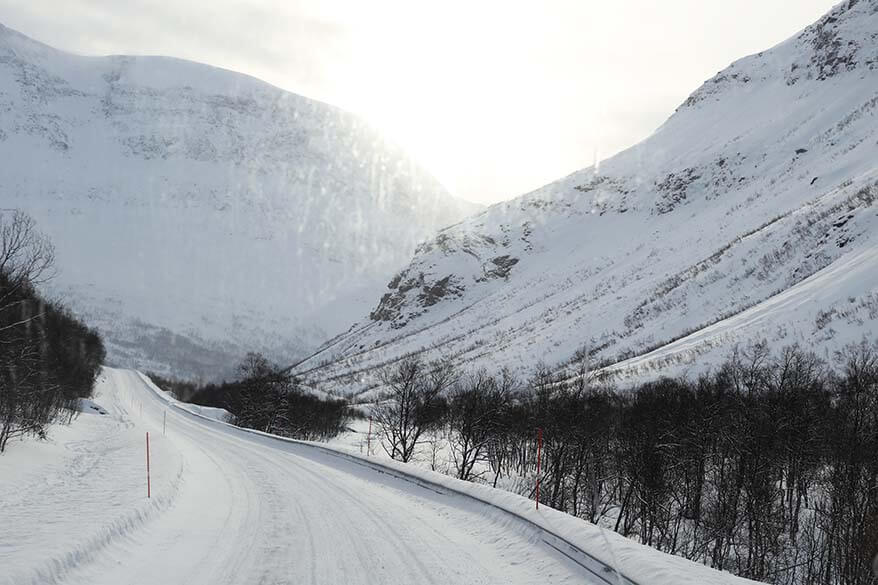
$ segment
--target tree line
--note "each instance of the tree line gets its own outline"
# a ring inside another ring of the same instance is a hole
[[[345,430],[350,419],[357,415],[344,400],[320,397],[306,391],[295,377],[258,353],[249,353],[238,367],[236,380],[217,383],[198,384],[177,380],[170,380],[154,374],[150,375],[151,379],[162,388],[172,392],[178,399],[203,406],[223,408],[232,415],[231,423],[243,427],[288,437],[306,440],[329,440]]]
[[[584,352],[572,362],[579,371],[562,379],[554,369],[539,365],[528,379],[520,380],[507,372],[463,372],[446,362],[426,363],[416,358],[404,359],[380,371],[382,391],[370,408],[377,447],[402,462],[417,460],[464,480],[485,483],[534,498],[538,449],[541,453],[539,502],[616,531],[649,546],[754,580],[793,585],[872,584],[871,563],[878,549],[878,344],[863,340],[826,359],[795,345],[773,352],[764,342],[734,349],[722,365],[696,378],[665,378],[621,388],[589,372]],[[234,424],[276,434],[310,440],[327,440],[344,431],[352,418],[364,416],[342,400],[320,397],[306,390],[294,376],[255,353],[242,362],[236,381],[200,386],[156,380],[188,402],[230,410]]]
[[[90,397],[93,385],[105,356],[104,346],[99,335],[77,319],[60,303],[47,301],[36,289],[51,276],[54,259],[54,249],[50,241],[37,230],[34,220],[22,212],[0,213],[0,454],[4,451],[11,438],[27,435],[45,436],[47,426],[56,421],[69,421],[77,409],[78,398]]]
[[[752,579],[782,584],[872,584],[871,561],[878,549],[878,344],[863,341],[840,352],[831,363],[795,345],[774,353],[763,343],[735,350],[721,367],[696,379],[666,378],[622,389],[595,380],[582,365],[579,375],[564,381],[542,366],[524,383],[507,374],[457,373],[449,364],[426,364],[416,359],[406,359],[383,372],[384,393],[372,407],[381,447],[393,458],[404,462],[419,458],[461,479],[503,486],[533,498],[536,477],[537,429],[542,429],[541,503],[605,526],[652,547]]]

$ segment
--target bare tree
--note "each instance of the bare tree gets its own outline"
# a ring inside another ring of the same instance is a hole
[[[416,358],[407,358],[395,365],[381,372],[381,379],[387,389],[386,393],[374,403],[373,415],[382,438],[381,445],[392,458],[405,462],[411,460],[425,432],[437,426],[441,421],[444,409],[444,400],[441,395],[453,382],[453,371],[445,362],[426,366]]]
[[[6,331],[24,325],[40,316],[40,313],[30,314],[21,309],[21,304],[27,302],[20,294],[23,288],[31,288],[46,281],[53,276],[54,254],[54,246],[46,236],[37,230],[35,221],[22,211],[14,210],[10,213],[0,213],[0,273],[4,278],[3,286],[0,290],[0,312],[9,312],[18,318],[4,318],[0,331]]]
[[[492,486],[497,488],[497,483],[504,471],[510,473],[511,464],[517,444],[516,435],[519,430],[513,421],[517,410],[516,397],[520,390],[519,382],[508,369],[503,369],[495,379],[498,392],[504,397],[503,404],[498,414],[495,427],[487,447],[485,456],[493,474]]]
[[[241,379],[239,383],[240,405],[235,417],[235,424],[269,433],[280,432],[289,425],[285,404],[292,387],[292,378],[259,353],[249,352],[238,368]]]
[[[452,458],[458,479],[471,480],[478,474],[474,471],[477,465],[486,460],[489,446],[498,433],[501,422],[502,409],[506,401],[502,386],[483,369],[468,376],[454,387],[450,395],[448,421]]]
[[[21,210],[15,210],[10,213],[0,213],[0,271],[6,275],[12,289],[16,290],[24,284],[39,285],[54,275],[52,271],[55,257],[54,246],[48,238],[37,229],[35,220]]]
[[[52,276],[54,249],[50,241],[38,231],[32,218],[19,211],[0,213],[0,453],[4,450],[10,438],[22,435],[43,435],[47,425],[54,421],[69,419],[77,398],[90,395],[94,381],[104,357],[104,348],[99,336],[77,320],[60,305],[45,301],[36,290],[36,286]]]

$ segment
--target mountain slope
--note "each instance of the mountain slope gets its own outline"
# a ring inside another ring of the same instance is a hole
[[[417,242],[473,210],[472,206],[452,199],[439,184],[358,119],[335,108],[281,90],[247,76],[194,63],[163,57],[83,57],[59,52],[0,25],[0,208],[25,208],[57,243],[59,276],[50,287],[105,333],[112,363],[212,378],[246,349],[264,350],[278,359],[301,354],[351,322],[365,308],[390,274],[407,261]]]
[[[444,357],[469,367],[510,368],[525,374],[540,360],[553,365],[570,359],[579,348],[587,349],[594,363],[617,364],[614,370],[635,376],[680,372],[698,354],[700,367],[713,363],[732,343],[760,337],[780,345],[798,342],[825,352],[878,329],[878,258],[875,252],[878,224],[878,0],[850,0],[840,4],[818,22],[773,49],[737,61],[701,86],[649,139],[595,167],[585,169],[527,195],[489,208],[421,245],[409,265],[392,280],[377,306],[348,333],[335,339],[296,370],[314,382],[355,392],[374,384],[373,368],[415,352],[429,359]],[[695,332],[701,336],[668,351],[625,362]],[[759,319],[727,319],[750,308],[761,313]],[[771,302],[787,292],[796,302]],[[848,263],[858,270],[836,269]]]

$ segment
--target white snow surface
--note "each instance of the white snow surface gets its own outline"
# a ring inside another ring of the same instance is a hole
[[[650,138],[610,159],[442,230],[435,239],[420,246],[409,265],[391,280],[383,297],[348,333],[335,338],[295,370],[319,388],[351,394],[371,392],[377,385],[376,369],[412,353],[429,360],[446,358],[466,368],[509,369],[526,377],[537,363],[564,364],[581,348],[590,352],[592,364],[614,364],[607,369],[630,379],[705,370],[719,363],[736,343],[767,340],[774,348],[795,343],[828,356],[845,344],[878,334],[878,43],[878,0],[846,0],[809,28],[770,50],[741,59],[706,82]]]
[[[75,405],[76,410],[81,413],[90,414],[106,415],[109,414],[105,409],[93,400],[85,398],[78,398]]]
[[[533,509],[532,502],[515,495],[392,462],[378,462],[341,449],[283,439],[239,429],[181,408],[138,372],[104,368],[94,398],[110,412],[105,416],[81,416],[69,426],[53,428],[48,441],[16,440],[0,459],[0,585],[64,583],[110,584],[349,583],[526,584],[581,583],[664,585],[753,583],[648,548],[549,508]],[[150,433],[152,498],[146,499],[145,434]],[[167,434],[161,435],[166,416]]]
[[[457,200],[401,151],[356,117],[330,106],[279,89],[242,74],[166,57],[84,57],[61,52],[0,25],[0,209],[20,208],[31,214],[56,245],[58,274],[49,289],[106,336],[111,362],[174,375],[217,378],[229,371],[246,350],[261,351],[280,361],[302,355],[346,327],[370,305],[389,276],[409,259],[417,243],[478,208]]]

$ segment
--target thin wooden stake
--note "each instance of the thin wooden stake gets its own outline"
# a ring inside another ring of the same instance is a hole
[[[539,510],[540,491],[541,469],[541,461],[542,439],[542,428],[537,428],[538,442],[537,467],[536,488],[535,492],[536,506],[536,510]]]
[[[148,498],[151,498],[151,491],[150,468],[150,454],[149,437],[149,433],[147,430],[146,435],[146,460],[147,482],[147,492]]]

